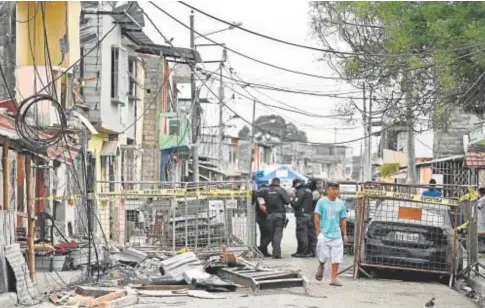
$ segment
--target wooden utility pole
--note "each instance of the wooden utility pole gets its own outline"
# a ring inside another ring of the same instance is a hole
[[[24,155],[19,153],[17,156],[17,211],[21,212],[21,215],[25,213],[24,193],[25,185],[25,157]],[[23,216],[19,215],[17,217],[17,225],[23,227],[24,227],[24,221]]]
[[[192,113],[192,129],[193,137],[192,135],[193,142],[192,149],[193,171],[193,181],[197,183],[199,182],[199,161],[198,144],[199,122],[199,113],[200,109],[198,96],[196,87],[195,76],[195,62],[191,65],[191,89]],[[194,20],[194,15],[191,11],[190,20],[190,48],[195,50],[195,43]]]
[[[3,179],[3,210],[7,210],[9,208],[10,198],[10,169],[8,157],[9,155],[9,140],[5,139],[3,143],[2,157]]]
[[[249,164],[248,169],[249,173],[248,177],[250,182],[252,178],[252,162],[254,145],[254,141],[255,129],[254,125],[255,121],[256,103],[255,99],[253,102],[252,126],[251,124],[251,135],[249,147]]]
[[[27,154],[25,158],[26,187],[27,211],[28,226],[27,231],[27,243],[28,261],[28,265],[30,277],[34,282],[36,274],[35,271],[35,261],[34,238],[34,232],[33,209],[32,186],[32,161],[31,156]]]

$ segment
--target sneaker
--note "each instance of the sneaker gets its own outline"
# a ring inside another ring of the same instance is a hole
[[[272,258],[275,259],[282,259],[282,257],[278,255],[273,255]]]
[[[305,254],[299,252],[295,252],[297,253],[291,254],[291,257],[298,258],[304,258],[305,256]]]
[[[331,286],[342,287],[343,285],[338,279],[337,280],[330,282],[330,284]]]

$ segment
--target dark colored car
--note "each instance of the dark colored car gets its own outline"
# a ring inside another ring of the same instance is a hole
[[[451,273],[453,260],[457,260],[454,269],[459,271],[464,264],[460,253],[462,248],[453,228],[452,221],[448,207],[430,204],[414,202],[406,202],[391,200],[383,200],[376,208],[374,217],[370,220],[365,233],[365,263],[379,265],[387,267],[394,267],[438,271]]]

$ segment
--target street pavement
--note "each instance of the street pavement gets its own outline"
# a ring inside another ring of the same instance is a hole
[[[431,298],[435,298],[436,308],[471,308],[476,306],[471,300],[444,285],[436,283],[428,283],[406,282],[394,280],[372,280],[366,279],[352,280],[350,271],[341,275],[344,286],[339,288],[329,286],[329,273],[325,272],[324,281],[318,282],[313,278],[318,265],[316,259],[307,259],[291,258],[290,254],[296,250],[295,227],[295,218],[290,214],[288,227],[285,229],[282,248],[284,258],[280,260],[266,259],[263,264],[268,267],[290,270],[299,270],[308,280],[307,290],[300,288],[269,290],[256,294],[246,289],[231,293],[219,293],[225,299],[203,299],[187,297],[174,297],[154,298],[140,297],[138,304],[132,306],[138,308],[157,308],[161,305],[183,307],[214,308],[247,308],[270,307],[289,307],[318,308],[322,307],[343,308],[356,308],[423,307]],[[352,257],[346,257],[342,268],[352,264]],[[44,307],[54,307],[46,303]]]
[[[295,218],[290,213],[289,217],[290,221],[284,232],[282,248],[284,258],[280,260],[265,259],[263,264],[269,267],[285,269],[299,270],[309,281],[306,292],[303,288],[283,289],[263,291],[257,295],[245,290],[233,293],[221,293],[226,299],[200,299],[184,297],[180,298],[140,298],[139,303],[134,307],[141,308],[154,308],[162,305],[184,307],[213,308],[246,308],[269,307],[289,307],[318,308],[322,307],[343,308],[375,308],[404,307],[408,308],[421,307],[433,297],[436,298],[436,308],[466,308],[477,307],[467,298],[444,285],[433,283],[418,283],[387,280],[371,280],[365,279],[353,280],[349,272],[342,274],[341,279],[345,286],[339,288],[328,286],[328,271],[322,282],[317,282],[314,278],[317,263],[316,259],[305,259],[291,258],[290,254],[296,251],[295,226]],[[344,266],[352,264],[352,258],[346,257]]]

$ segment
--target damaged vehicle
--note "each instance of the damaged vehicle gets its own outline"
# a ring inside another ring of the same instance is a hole
[[[383,268],[440,272],[448,274],[459,271],[463,268],[462,247],[453,227],[451,213],[448,207],[440,205],[407,201],[405,202],[385,199],[376,207],[375,214],[368,224],[364,237],[365,263],[371,267],[375,265]]]

